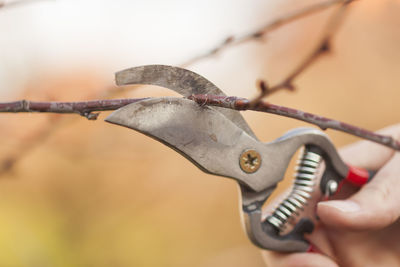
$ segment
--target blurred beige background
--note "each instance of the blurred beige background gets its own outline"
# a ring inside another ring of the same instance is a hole
[[[241,228],[238,209],[238,195],[235,182],[203,173],[181,156],[156,141],[124,128],[106,124],[101,120],[109,113],[105,112],[94,122],[72,115],[24,114],[0,114],[1,162],[6,164],[16,158],[21,159],[0,179],[0,266],[264,266],[258,249],[251,245]],[[0,88],[1,102],[24,98],[35,100],[76,100],[97,98],[113,84],[113,72],[132,66],[155,63],[175,65],[194,55],[211,48],[229,35],[244,33],[299,7],[319,1],[177,1],[49,1],[16,8],[0,10]],[[400,46],[400,2],[395,0],[365,0],[354,3],[347,19],[334,41],[334,53],[318,61],[296,82],[298,89],[295,93],[280,92],[270,97],[269,101],[338,119],[373,130],[399,122]],[[189,67],[210,79],[228,94],[249,97],[256,95],[255,80],[262,78],[274,83],[284,76],[313,47],[329,14],[329,10],[287,26],[269,35],[265,42],[249,43],[226,51],[216,57],[202,61]],[[245,117],[261,140],[270,141],[292,128],[306,124],[272,115],[243,112]],[[134,97],[171,95],[169,91],[158,88],[142,87],[123,93],[118,97]],[[327,131],[335,144],[341,146],[357,140],[349,135]]]

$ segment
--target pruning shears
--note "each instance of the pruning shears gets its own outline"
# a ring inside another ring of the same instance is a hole
[[[157,140],[178,152],[206,173],[234,179],[238,182],[241,194],[241,211],[246,232],[251,241],[260,248],[283,252],[298,252],[313,251],[313,246],[307,241],[305,234],[313,232],[315,221],[308,217],[301,216],[301,212],[313,198],[313,192],[319,191],[326,198],[331,197],[339,191],[342,185],[346,180],[361,187],[373,177],[373,173],[366,170],[350,166],[343,162],[329,138],[322,131],[312,128],[298,128],[290,131],[274,141],[266,143],[260,142],[239,112],[235,110],[200,105],[189,99],[176,97],[162,97],[160,98],[151,98],[127,105],[115,111],[106,118],[107,122],[130,128]],[[197,94],[225,95],[218,87],[200,75],[186,69],[162,65],[148,65],[123,70],[116,74],[117,85],[140,84],[155,85],[171,89],[186,97]],[[284,176],[292,156],[303,147],[297,166],[292,190],[265,219],[262,215],[262,207]],[[287,230],[288,226],[294,217],[304,217],[296,219],[294,226]]]

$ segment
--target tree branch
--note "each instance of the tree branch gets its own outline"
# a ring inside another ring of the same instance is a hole
[[[344,3],[348,2],[350,0],[328,0],[308,6],[302,9],[278,18],[260,28],[255,30],[251,32],[238,37],[232,36],[227,37],[222,43],[214,48],[207,52],[194,57],[184,62],[179,66],[186,67],[195,63],[201,60],[214,56],[219,53],[228,48],[240,45],[247,42],[254,41],[262,40],[267,34],[283,26],[291,23],[297,20],[319,12],[331,7],[337,4]]]
[[[295,79],[299,77],[306,69],[314,63],[322,56],[326,54],[330,51],[331,47],[331,41],[334,35],[337,31],[343,21],[345,13],[349,4],[355,0],[348,0],[346,1],[336,1],[336,3],[341,2],[341,5],[337,11],[333,13],[328,22],[324,30],[321,38],[316,47],[312,50],[310,54],[305,57],[282,81],[272,87],[268,87],[264,81],[260,81],[259,84],[260,94],[255,98],[251,101],[251,105],[255,105],[264,97],[271,94],[283,89],[287,89],[292,91],[296,88],[293,83]]]
[[[250,110],[274,114],[300,120],[317,126],[323,130],[332,129],[350,134],[361,138],[381,144],[396,150],[400,150],[400,142],[389,136],[377,134],[368,130],[336,120],[306,112],[296,109],[278,105],[276,105],[262,101],[252,105],[250,100],[233,96],[229,97],[209,95],[193,95],[188,98],[202,105],[206,105],[222,107],[237,110]]]
[[[215,55],[225,49],[239,45],[247,42],[261,40],[270,32],[290,23],[297,20],[324,10],[337,4],[353,1],[351,0],[328,0],[314,4],[276,19],[257,30],[244,35],[240,37],[228,37],[225,42],[208,52],[190,59],[179,66],[184,67],[196,63],[199,61]],[[46,106],[46,102],[17,101],[8,103],[13,103],[10,107],[7,103],[0,104],[0,112],[45,112],[68,113],[74,113],[82,115],[89,119],[96,119],[98,115],[93,111],[101,111],[93,108],[99,103],[96,101],[80,102],[79,106],[74,106],[74,102],[60,102],[51,106]],[[30,150],[36,145],[23,145],[21,149],[12,160],[12,164],[7,160],[0,165],[4,165],[4,172],[0,171],[0,175],[5,173],[11,169],[13,165]],[[118,103],[118,100],[102,100],[104,105],[102,110],[109,110],[116,109],[126,101],[127,104],[138,100],[123,99],[121,103]],[[0,1],[0,9],[6,7],[10,7],[43,0],[14,0],[16,1],[6,3]],[[51,132],[55,129],[55,124],[51,124],[39,134],[37,139],[33,143],[39,143],[44,139],[40,136],[49,136]],[[114,96],[122,90],[114,91],[107,91],[107,96]],[[264,81],[260,81],[260,88],[267,90],[269,89]]]
[[[193,95],[188,98],[201,105],[206,105],[215,106],[237,110],[251,110],[269,113],[292,118],[316,125],[323,130],[332,129],[343,132],[384,145],[396,150],[400,150],[400,143],[391,137],[374,133],[365,129],[332,119],[302,111],[297,109],[276,105],[261,101],[255,105],[251,105],[251,101],[247,99],[233,96],[228,97],[224,96],[208,95]],[[133,103],[149,98],[138,98],[134,99],[122,99],[100,100],[73,102],[39,102],[22,100],[13,102],[6,102],[0,103],[0,112],[38,112],[61,113],[66,113],[79,114],[90,119],[96,119],[99,113],[93,114],[93,112],[100,111],[115,110],[131,103]]]
[[[136,99],[115,99],[97,100],[89,101],[67,102],[40,102],[23,100],[10,102],[0,102],[0,112],[18,113],[21,112],[36,112],[59,113],[73,113],[78,114],[87,118],[90,120],[96,120],[99,113],[92,113],[96,111],[101,111],[114,110],[131,103],[138,102],[147,98],[138,98]]]

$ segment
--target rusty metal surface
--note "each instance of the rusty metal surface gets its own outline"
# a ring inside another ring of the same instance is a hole
[[[334,147],[324,133],[314,129],[306,129],[293,131],[274,142],[266,144],[259,142],[238,127],[219,112],[206,106],[202,107],[191,100],[171,97],[164,97],[145,100],[122,107],[108,116],[105,121],[130,128],[145,134],[160,141],[181,153],[204,171],[218,175],[233,178],[259,192],[270,187],[274,187],[282,178],[292,156],[299,147],[306,143],[315,144],[321,147],[331,155],[335,166],[343,173],[347,171],[344,164],[338,156]],[[250,149],[258,151],[261,156],[261,163],[258,171],[250,174],[243,171],[240,166],[239,159],[243,152]]]
[[[141,101],[124,107],[114,112],[106,118],[106,121],[131,128],[147,135],[165,144],[179,152],[188,159],[205,172],[222,176],[233,178],[247,185],[256,190],[261,189],[266,186],[262,182],[267,174],[267,168],[263,168],[255,174],[250,174],[243,172],[239,165],[239,159],[243,151],[254,148],[261,148],[263,145],[250,136],[219,112],[209,107],[202,107],[190,100],[179,98],[168,97],[164,98],[157,98]]]
[[[155,85],[170,89],[182,95],[187,97],[191,95],[202,94],[208,94],[226,96],[218,87],[202,76],[189,70],[177,67],[164,65],[148,65],[144,66],[139,66],[120,71],[115,74],[116,85],[125,85],[140,84]],[[233,122],[240,128],[255,139],[257,139],[256,135],[255,135],[241,115],[239,111],[223,108],[213,107]]]

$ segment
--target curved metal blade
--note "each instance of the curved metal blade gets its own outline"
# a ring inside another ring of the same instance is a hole
[[[275,141],[265,144],[254,139],[219,112],[207,106],[203,107],[188,99],[182,98],[168,97],[164,98],[153,98],[130,104],[115,111],[107,117],[105,121],[130,128],[140,132],[161,142],[179,152],[205,172],[236,179],[257,192],[276,186],[283,178],[290,161],[295,152],[304,144],[319,146],[330,158],[331,163],[341,176],[345,177],[348,169],[338,155],[334,146],[322,131],[310,128],[299,129],[292,131]],[[247,173],[241,169],[240,162],[243,152],[250,149],[257,151],[261,156],[261,163],[259,169],[252,173]],[[253,201],[252,197],[243,194],[243,201]]]
[[[219,88],[202,76],[194,72],[182,68],[164,65],[147,65],[145,66],[134,67],[117,72],[115,77],[117,85],[142,84],[155,85],[170,89],[186,97],[195,94],[202,94],[225,95]],[[224,115],[248,134],[257,140],[257,138],[242,116],[239,111],[215,107],[212,107]]]
[[[216,110],[208,107],[202,107],[188,99],[172,97],[149,99],[127,105],[115,111],[106,118],[107,122],[131,128],[157,140],[174,149],[192,162],[202,170],[208,173],[233,178],[255,190],[261,190],[266,184],[265,178],[269,172],[267,165],[259,169],[256,173],[248,174],[241,170],[239,163],[240,155],[248,148],[257,148],[261,154],[265,146],[254,139]]]

